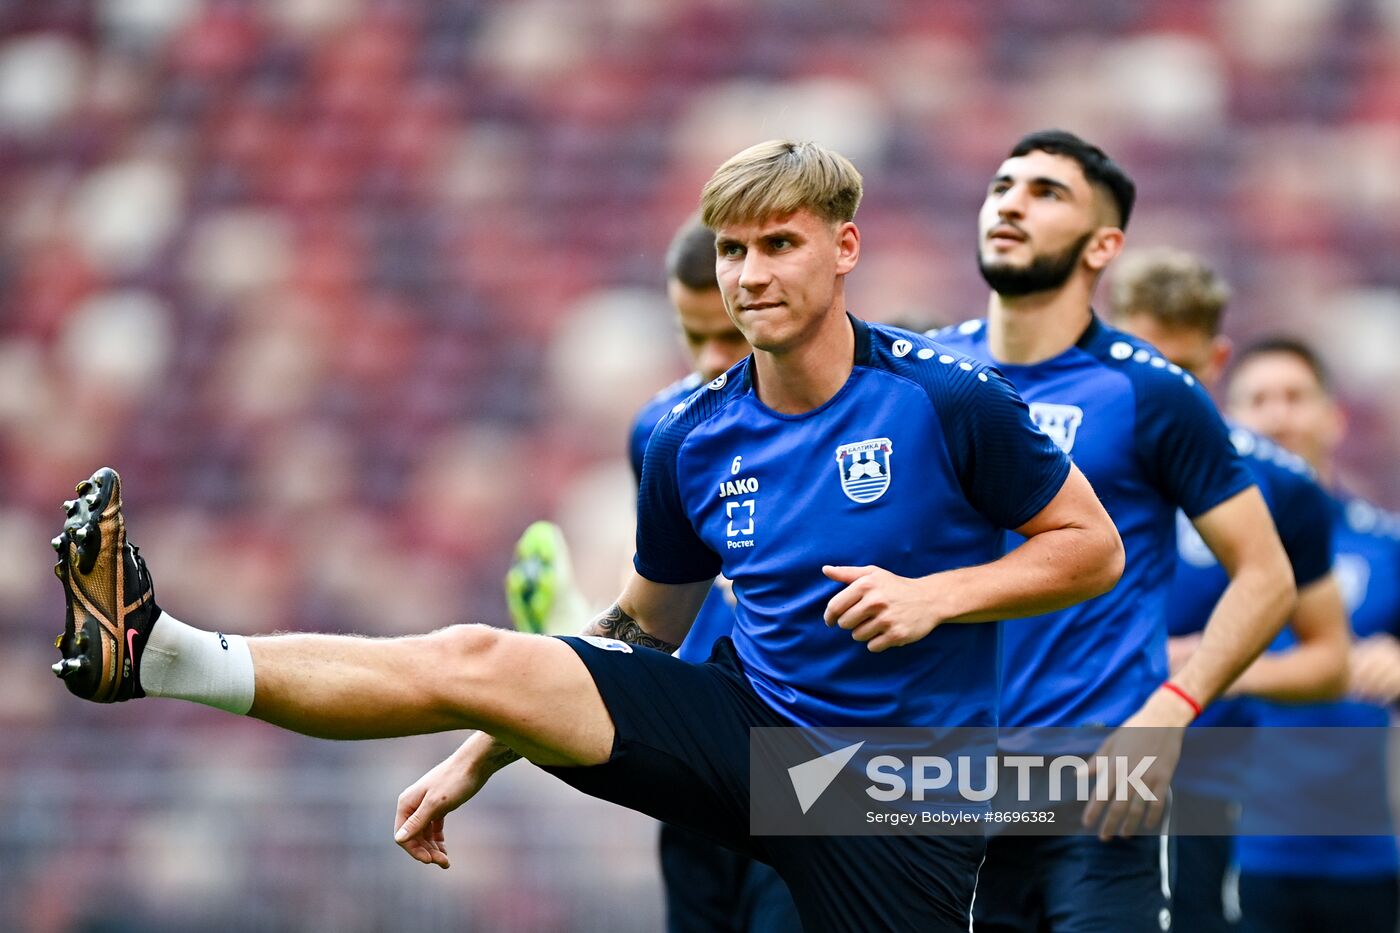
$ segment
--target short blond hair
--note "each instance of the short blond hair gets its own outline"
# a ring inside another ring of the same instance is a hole
[[[805,208],[831,223],[853,221],[863,193],[862,177],[850,161],[838,153],[813,142],[771,140],[748,148],[730,158],[718,168],[703,188],[701,202],[701,218],[704,225],[714,230],[727,225],[789,214]]]
[[[1217,273],[1202,259],[1189,253],[1171,249],[1158,249],[1127,255],[1120,261],[1112,292],[1114,315],[1120,319],[1144,313],[1166,327],[1201,330],[1213,337],[1220,333],[1223,313],[1231,297],[1230,289]]]

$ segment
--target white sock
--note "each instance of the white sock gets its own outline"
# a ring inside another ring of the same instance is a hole
[[[142,654],[139,675],[141,687],[147,695],[189,700],[241,715],[250,711],[254,697],[254,668],[246,637],[199,630],[162,611]]]

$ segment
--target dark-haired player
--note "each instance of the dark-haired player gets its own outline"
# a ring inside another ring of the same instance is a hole
[[[1335,565],[1357,642],[1352,649],[1349,698],[1340,702],[1307,705],[1259,704],[1259,725],[1274,728],[1349,727],[1373,731],[1347,733],[1366,740],[1319,741],[1319,748],[1288,781],[1264,782],[1251,789],[1252,806],[1245,809],[1243,824],[1249,830],[1251,809],[1311,813],[1343,805],[1363,807],[1380,827],[1390,825],[1385,738],[1390,706],[1400,692],[1400,519],[1341,487],[1335,457],[1345,431],[1345,420],[1319,355],[1303,341],[1275,337],[1242,350],[1229,378],[1227,405],[1232,417],[1306,458],[1333,493],[1331,511],[1336,553]],[[1240,895],[1244,930],[1274,933],[1338,930],[1348,933],[1393,933],[1397,926],[1400,862],[1394,835],[1300,836],[1246,835],[1239,837]]]
[[[1345,607],[1332,568],[1331,500],[1303,458],[1241,427],[1231,427],[1231,437],[1260,486],[1289,557],[1299,592],[1298,606],[1275,644],[1230,686],[1230,697],[1213,703],[1192,726],[1245,728],[1255,724],[1253,697],[1291,703],[1337,699],[1345,688],[1350,634]],[[1114,321],[1119,327],[1153,344],[1166,358],[1192,374],[1210,390],[1219,384],[1232,347],[1220,328],[1230,291],[1220,277],[1199,258],[1179,251],[1160,250],[1129,257],[1120,265],[1113,289]],[[1177,836],[1177,869],[1172,908],[1175,926],[1193,933],[1228,933],[1239,918],[1233,837],[1223,831],[1213,835]],[[1229,578],[1191,525],[1178,513],[1178,555],[1167,620],[1175,665],[1190,655]],[[1235,824],[1247,787],[1240,758],[1215,752],[1208,743],[1199,755],[1185,757],[1173,782],[1173,806],[1178,823],[1222,828]]]
[[[1185,727],[1265,648],[1294,604],[1295,593],[1286,556],[1253,479],[1238,457],[1216,408],[1194,379],[1143,342],[1103,324],[1091,310],[1090,299],[1102,272],[1121,250],[1135,195],[1134,183],[1102,150],[1067,132],[1045,130],[1017,142],[989,184],[979,217],[979,269],[992,290],[987,317],[940,331],[934,338],[997,367],[1024,397],[1038,423],[1089,477],[1123,537],[1127,559],[1123,578],[1112,592],[1069,609],[1003,626],[1001,721],[1004,727],[1150,726]],[[990,842],[978,887],[976,928],[980,931],[1159,931],[1170,923],[1167,837],[1132,833],[1160,816],[1177,750],[1165,735],[1149,784],[1158,800],[1149,807],[1135,793],[1105,806],[1091,802],[1083,815],[1102,838],[999,835]],[[1195,655],[1168,679],[1165,613],[1175,552],[1175,514],[1182,509],[1232,576]],[[1107,751],[1125,747],[1131,731],[1118,730]]]

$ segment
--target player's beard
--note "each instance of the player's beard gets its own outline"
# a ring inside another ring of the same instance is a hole
[[[979,248],[978,263],[981,275],[994,292],[1004,297],[1018,297],[1056,289],[1062,286],[1072,273],[1093,233],[1089,231],[1060,253],[1036,255],[1029,265],[1022,267],[998,264],[989,265]]]

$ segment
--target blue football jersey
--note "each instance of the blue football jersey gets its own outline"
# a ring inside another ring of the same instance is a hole
[[[1231,425],[1230,438],[1259,485],[1293,569],[1299,590],[1321,579],[1331,568],[1333,556],[1332,501],[1303,459],[1284,448],[1241,427]],[[1202,631],[1230,579],[1184,513],[1177,512],[1177,558],[1166,620],[1170,636],[1190,635]],[[1173,785],[1200,795],[1229,800],[1238,799],[1242,791],[1239,762],[1185,755],[1176,773]],[[1255,724],[1255,700],[1245,697],[1219,699],[1205,709],[1192,726],[1245,727]]]
[[[676,657],[695,663],[703,662],[708,658],[714,643],[719,638],[731,635],[735,624],[735,614],[732,606],[719,586],[715,586],[709,592],[689,632],[676,652]],[[692,374],[673,383],[655,396],[638,412],[630,432],[629,454],[632,468],[640,486],[645,450],[652,433],[659,422],[677,404],[694,392],[702,384],[699,374]]]
[[[840,391],[816,409],[796,415],[774,412],[759,399],[748,359],[675,406],[657,428],[647,449],[639,497],[636,569],[647,580],[675,584],[708,579],[721,572],[732,581],[738,606],[734,641],[747,677],[758,695],[795,725],[996,726],[997,664],[999,623],[943,625],[916,643],[875,653],[822,619],[827,602],[844,587],[822,575],[822,565],[874,565],[911,578],[995,560],[1002,552],[1003,529],[1019,527],[1040,512],[1059,491],[1070,469],[1069,461],[1033,423],[1023,402],[995,370],[947,350],[922,335],[853,320],[856,347],[853,371]]]
[[[1327,743],[1323,753],[1305,756],[1289,782],[1266,780],[1251,788],[1251,798],[1268,795],[1267,806],[1283,810],[1324,808],[1329,800],[1367,801],[1382,819],[1389,819],[1384,729],[1391,721],[1387,707],[1351,700],[1301,705],[1258,703],[1258,723],[1266,727],[1368,727],[1376,730],[1374,742]],[[1400,519],[1358,498],[1336,495],[1330,503],[1336,553],[1334,567],[1357,638],[1382,633],[1400,635]],[[1394,836],[1296,837],[1256,836],[1239,839],[1238,856],[1242,869],[1261,874],[1362,879],[1393,875],[1400,869],[1400,858]],[[1284,630],[1274,647],[1287,647],[1293,643],[1292,632]],[[1247,800],[1243,823],[1248,830],[1250,806]]]
[[[939,331],[934,339],[999,368],[1028,404],[1033,419],[1072,459],[1089,480],[1118,528],[1127,556],[1121,581],[1109,593],[1057,612],[1004,624],[1002,724],[1014,726],[1113,726],[1124,722],[1167,677],[1165,606],[1175,561],[1175,515],[1178,508],[1195,518],[1253,484],[1212,401],[1191,376],[1162,357],[1149,344],[1093,319],[1077,343],[1056,357],[1033,365],[1007,365],[991,358],[985,321],[974,320]]]

